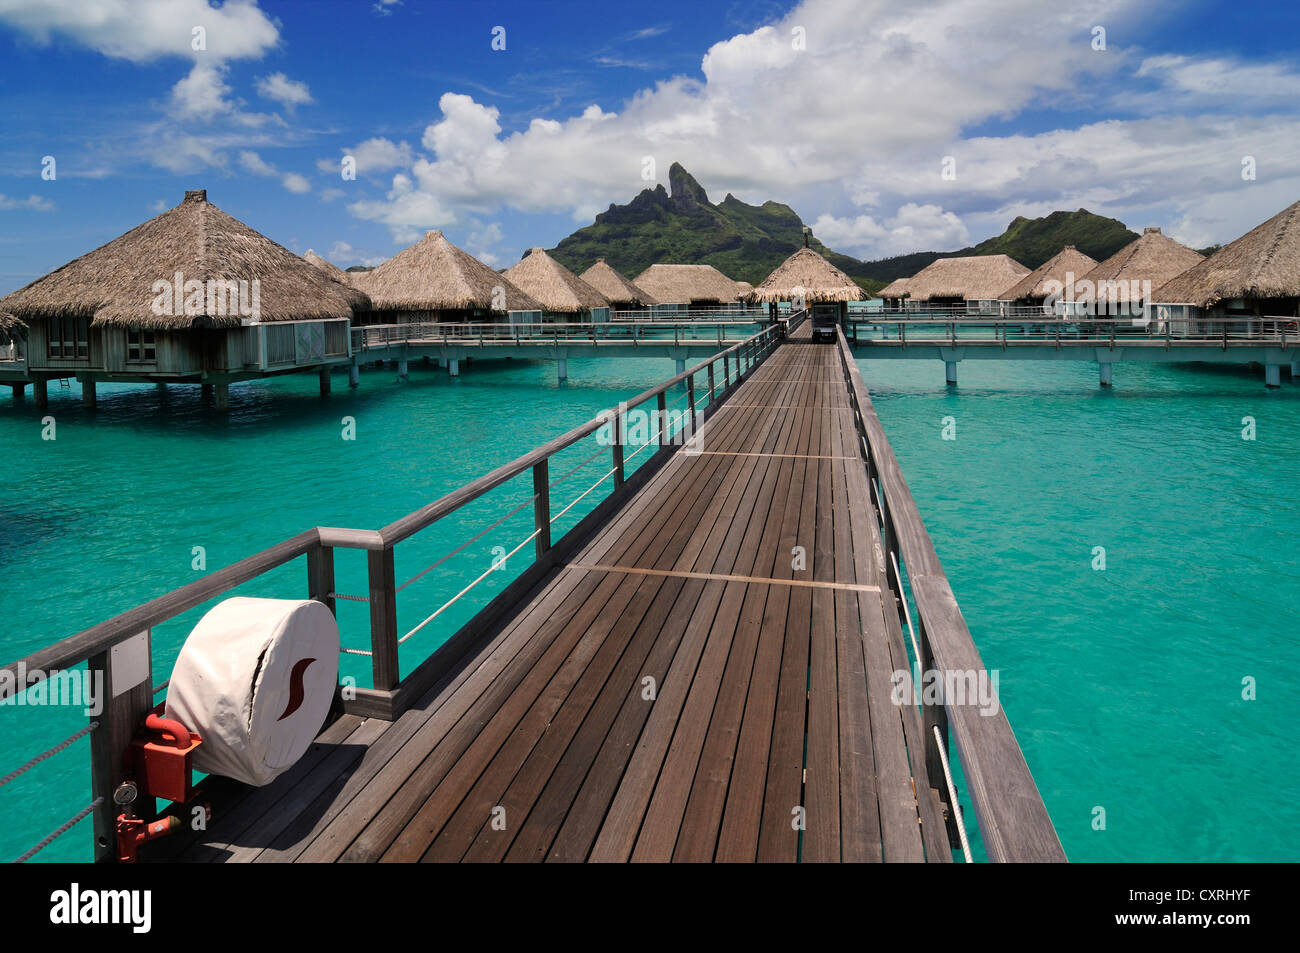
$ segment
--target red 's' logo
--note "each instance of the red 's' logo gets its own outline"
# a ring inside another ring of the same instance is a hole
[[[276,721],[284,720],[298,710],[305,698],[305,692],[303,680],[306,669],[315,662],[316,658],[303,658],[296,663],[290,675],[290,696],[284,712]]]

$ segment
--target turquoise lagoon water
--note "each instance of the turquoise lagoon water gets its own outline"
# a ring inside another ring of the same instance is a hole
[[[862,361],[861,366],[987,666],[999,670],[1002,701],[1072,860],[1299,859],[1291,832],[1299,818],[1291,734],[1300,694],[1295,602],[1300,590],[1300,520],[1294,503],[1300,468],[1300,384],[1267,394],[1258,375],[1243,370],[1119,365],[1114,393],[1100,392],[1090,364],[964,362],[960,390],[947,391],[939,362]],[[392,369],[366,370],[356,392],[337,374],[332,397],[319,398],[314,375],[235,386],[228,415],[216,415],[193,388],[177,388],[165,398],[148,388],[101,387],[98,411],[83,411],[77,387],[50,390],[58,440],[41,441],[41,412],[0,395],[0,568],[5,576],[0,654],[8,661],[196,578],[194,547],[202,546],[211,571],[314,525],[378,528],[673,373],[669,360],[569,361],[570,382],[557,384],[552,363],[486,362],[469,365],[459,379],[413,365],[411,381],[399,384]],[[399,633],[412,629],[531,532],[530,479],[518,479],[397,548],[399,585],[471,539],[461,553],[413,581],[399,597]],[[14,857],[88,803],[86,739],[0,790],[0,860]],[[86,723],[77,710],[0,707],[0,776]],[[531,544],[403,646],[402,669],[407,672],[528,562]],[[590,440],[552,462],[551,480],[581,467],[552,493],[555,513],[607,472],[607,455]],[[155,630],[156,681],[161,681],[204,605]],[[240,594],[305,595],[303,559],[236,590]],[[367,648],[368,619],[364,603],[339,603],[345,645]],[[363,555],[339,550],[337,591],[362,594],[366,587]],[[40,859],[85,859],[89,852],[88,820],[39,855]],[[341,671],[369,685],[368,659],[349,654]],[[557,523],[561,532],[599,499],[602,487]],[[1241,440],[1242,416],[1256,418],[1257,440]],[[944,416],[956,418],[957,440],[939,439]],[[344,416],[356,418],[356,440],[342,440]],[[1241,699],[1245,677],[1257,680],[1257,700]],[[1106,548],[1106,571],[1092,570],[1096,545]],[[1092,829],[1098,806],[1106,811],[1105,831]]]
[[[945,388],[941,363],[865,359],[858,363],[987,667],[1000,671],[1000,696],[1067,854],[1073,861],[1300,860],[1300,842],[1290,833],[1300,821],[1294,733],[1300,702],[1300,381],[1266,392],[1259,369],[1117,364],[1113,392],[1098,388],[1096,364],[1068,362],[961,362],[957,390]],[[1242,440],[1243,416],[1255,418],[1256,440]],[[956,423],[956,440],[941,439],[946,416]],[[1105,547],[1105,570],[1094,569],[1094,547]],[[1243,700],[1245,678],[1255,681],[1256,700]],[[1104,810],[1105,830],[1093,829],[1098,807]]]

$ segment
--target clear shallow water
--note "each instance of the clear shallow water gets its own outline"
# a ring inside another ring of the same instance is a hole
[[[1282,390],[1266,393],[1259,370],[1119,364],[1111,394],[1098,388],[1096,365],[1070,362],[962,362],[957,391],[947,391],[941,362],[861,360],[860,367],[986,665],[1000,671],[1000,696],[1070,860],[1300,860],[1294,727],[1300,707],[1300,507],[1300,385],[1284,378]],[[945,416],[955,417],[957,440],[940,439]],[[1244,416],[1256,418],[1257,440],[1242,440]],[[1257,681],[1257,700],[1241,698],[1246,676]],[[1092,569],[1096,546],[1105,547],[1106,570]],[[1091,829],[1096,807],[1105,808],[1106,830]]]
[[[1291,731],[1298,705],[1296,598],[1300,591],[1300,518],[1294,503],[1300,468],[1300,386],[1266,394],[1257,372],[1120,364],[1114,393],[1101,393],[1089,364],[963,362],[959,391],[947,392],[939,362],[863,361],[861,367],[985,661],[1001,673],[1001,699],[1072,860],[1298,859],[1292,825],[1299,821]],[[319,398],[314,375],[233,387],[229,415],[215,415],[192,388],[174,390],[165,407],[152,389],[101,386],[100,410],[86,414],[77,390],[50,389],[58,440],[41,441],[40,413],[0,392],[0,568],[9,582],[0,593],[0,655],[8,661],[196,578],[191,548],[202,545],[211,571],[317,524],[376,529],[673,373],[671,361],[569,361],[570,382],[559,386],[551,363],[487,362],[467,367],[459,381],[413,364],[411,382],[398,385],[393,370],[366,370],[356,393],[336,374],[331,398]],[[0,791],[0,861],[15,856],[88,803],[88,744],[84,739]],[[512,548],[532,530],[530,506],[399,595],[399,631],[406,632],[491,565],[494,547]],[[397,548],[399,585],[528,499],[532,488],[525,477]],[[77,711],[0,707],[0,775],[86,723]],[[508,580],[495,575],[402,647],[405,673]],[[300,559],[237,593],[305,596],[305,570]],[[154,631],[159,682],[203,606]],[[368,647],[365,604],[341,602],[339,612],[345,645]],[[606,472],[602,454],[555,491],[556,512]],[[364,561],[360,553],[338,551],[338,592],[365,592]],[[88,820],[38,856],[44,860],[88,857]],[[595,446],[585,444],[552,464],[552,480],[584,461]],[[345,655],[341,671],[368,685],[368,659]],[[1241,678],[1258,679],[1258,701],[1241,701]],[[1257,419],[1258,440],[1241,441],[1241,417]],[[957,418],[957,441],[939,440],[945,415]],[[1092,571],[1092,548],[1106,546],[1107,571]],[[563,519],[567,527],[601,497],[596,492]],[[357,440],[340,439],[344,415],[356,417]],[[1106,808],[1107,831],[1090,829],[1095,806]]]

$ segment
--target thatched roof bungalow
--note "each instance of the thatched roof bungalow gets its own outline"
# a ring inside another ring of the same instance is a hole
[[[1276,330],[1277,324],[1292,324],[1300,314],[1300,203],[1299,201],[1152,291],[1150,314],[1162,330],[1166,323],[1177,333],[1250,333],[1262,330]],[[1267,318],[1292,320],[1262,320]]]
[[[910,278],[898,278],[888,284],[878,292],[877,296],[884,300],[886,308],[901,309],[910,293],[908,289]]]
[[[1076,277],[1074,289],[1067,288],[1064,299],[1067,310],[1074,314],[1087,313],[1105,315],[1142,314],[1148,293],[1160,287],[1204,259],[1199,253],[1163,235],[1159,227],[1147,227],[1140,238],[1126,246],[1082,276]]]
[[[660,303],[655,297],[628,279],[606,262],[604,258],[600,258],[578,277],[607,299],[612,307],[621,310],[654,307]]]
[[[824,317],[839,323],[848,318],[848,301],[863,300],[867,295],[848,275],[828,262],[825,258],[806,245],[791,255],[746,296],[749,301],[767,303],[775,319],[777,303],[788,302],[795,308],[807,308],[817,320]]]
[[[182,203],[2,299],[0,307],[29,326],[28,369],[41,384],[49,377],[78,376],[90,402],[95,380],[135,380],[224,382],[323,364],[327,358],[348,355],[348,327],[354,313],[369,306],[366,295],[325,275],[297,255],[209,203],[204,190],[187,191]]]
[[[739,300],[742,292],[735,282],[712,266],[705,264],[653,264],[632,280],[637,286],[647,291],[663,304],[671,304],[692,308],[708,309],[731,304]]]
[[[559,263],[539,246],[529,250],[521,261],[504,272],[504,276],[539,302],[547,314],[562,315],[570,319],[603,321],[609,318],[610,302],[599,292]]]
[[[1004,254],[939,258],[908,279],[901,294],[896,288],[898,281],[882,290],[881,297],[905,298],[909,309],[932,308],[949,308],[964,305],[968,313],[993,313],[999,310],[998,300],[1001,293],[1029,274],[1030,269]]]
[[[407,323],[421,321],[484,321],[504,318],[510,312],[537,316],[518,320],[540,320],[542,305],[507,278],[454,245],[438,230],[431,230],[419,241],[398,253],[371,271],[347,273],[351,282],[370,296],[374,310],[371,316],[374,323]]]
[[[1096,260],[1081,252],[1073,245],[1067,245],[1057,254],[1010,287],[999,296],[1000,300],[1010,304],[1041,305],[1050,296],[1060,297],[1069,281],[1078,279],[1097,266]]]
[[[749,299],[760,302],[846,303],[867,298],[866,294],[845,272],[829,263],[825,258],[809,247],[803,247],[790,256],[750,293]]]

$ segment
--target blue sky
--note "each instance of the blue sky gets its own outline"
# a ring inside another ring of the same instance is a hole
[[[1300,198],[1299,4],[1255,1],[1102,0],[1061,4],[1027,0],[829,0],[629,4],[573,2],[254,2],[250,0],[0,0],[0,293],[11,291],[178,202],[185,188],[207,188],[211,201],[298,253],[312,247],[341,265],[378,262],[435,226],[498,268],[514,263],[528,246],[553,244],[612,202],[625,202],[680,160],[718,201],[730,190],[745,201],[790,203],[831,247],[864,258],[965,245],[1001,231],[1013,216],[1083,206],[1139,227],[1154,224],[1192,245],[1229,240]],[[344,154],[358,161],[355,181],[339,175]],[[44,156],[55,158],[55,179],[41,178]],[[939,174],[947,156],[955,160],[955,179]],[[505,50],[492,49],[496,27],[504,28]],[[1255,178],[1241,176],[1246,157],[1254,160]]]

